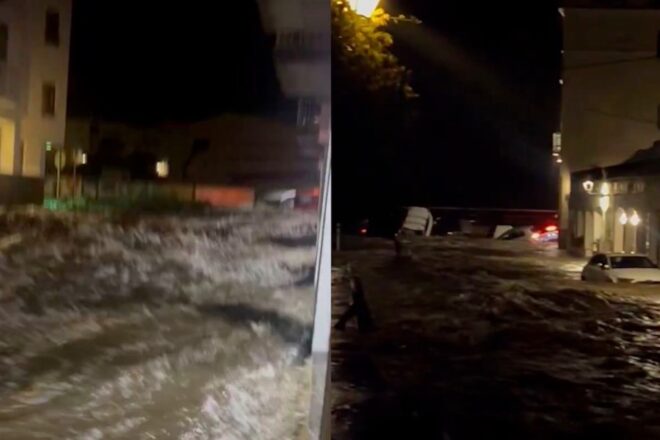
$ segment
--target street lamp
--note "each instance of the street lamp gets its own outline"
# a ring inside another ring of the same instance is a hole
[[[352,9],[358,14],[366,17],[370,17],[378,6],[380,0],[349,0],[349,3]]]
[[[606,196],[608,196],[610,193],[610,184],[607,182],[602,182],[600,187],[600,191],[601,195]]]
[[[623,211],[619,218],[619,223],[622,225],[626,225],[628,222],[628,217],[626,213],[624,212]],[[632,221],[631,222],[632,224]]]
[[[594,182],[590,180],[585,180],[582,185],[583,185],[584,190],[590,194],[594,187]]]
[[[631,225],[635,227],[639,225],[641,223],[641,219],[636,211],[635,210],[629,220]]]

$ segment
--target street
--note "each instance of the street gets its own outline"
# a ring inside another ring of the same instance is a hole
[[[270,439],[299,438],[307,422],[310,375],[308,357],[313,311],[313,270],[315,258],[316,215],[293,212],[256,210],[190,216],[180,215],[157,216],[54,213],[25,209],[0,215],[0,392],[0,437],[4,440],[51,439]]]
[[[392,241],[363,238],[361,245],[333,255],[333,267],[340,269],[349,265],[353,274],[361,277],[376,329],[372,333],[360,334],[355,326],[332,333],[333,439],[403,438],[455,439],[660,438],[660,323],[660,292],[657,286],[632,286],[588,284],[578,279],[584,259],[568,258],[555,249],[519,242],[454,238],[427,238],[412,244],[412,260],[396,260]],[[334,321],[348,306],[350,296],[342,270],[337,270],[333,290]]]

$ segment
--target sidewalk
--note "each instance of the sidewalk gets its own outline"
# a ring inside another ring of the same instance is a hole
[[[401,333],[397,338],[392,334],[392,330],[383,319],[386,312],[378,298],[377,283],[362,264],[355,265],[351,262],[357,275],[363,278],[368,303],[374,318],[376,330],[368,334],[359,334],[356,321],[350,322],[344,331],[333,330],[332,341],[332,383],[333,395],[332,436],[333,440],[358,439],[445,439],[438,410],[442,403],[419,382],[391,380],[400,372],[391,369],[392,365],[383,365],[378,359],[384,356],[396,361],[401,350],[405,350],[409,343],[408,335]],[[350,288],[346,279],[333,276],[333,325],[350,304],[351,298]],[[393,258],[393,248],[389,242],[384,246],[368,250],[370,254],[387,259]],[[332,258],[336,268],[348,261],[339,253]],[[400,377],[409,376],[404,371]]]

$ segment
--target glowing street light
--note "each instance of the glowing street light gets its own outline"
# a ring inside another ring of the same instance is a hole
[[[590,194],[594,187],[594,182],[590,180],[585,180],[582,185],[583,185],[584,190]]]
[[[349,3],[352,9],[358,14],[366,17],[370,17],[374,12],[378,6],[380,0],[349,0]]]
[[[628,222],[628,217],[626,213],[624,212],[623,211],[618,220],[621,225],[626,225]]]
[[[641,223],[641,219],[636,211],[634,211],[632,216],[631,216],[629,220],[631,225],[635,227],[639,225]]]
[[[610,193],[610,184],[607,182],[602,182],[600,188],[600,194],[604,196],[608,196]]]

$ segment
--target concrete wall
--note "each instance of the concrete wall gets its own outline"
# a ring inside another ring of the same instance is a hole
[[[0,175],[0,206],[19,204],[41,204],[43,200],[44,186],[42,179],[17,176]]]
[[[571,171],[620,163],[634,154],[637,150],[650,147],[654,141],[660,139],[660,130],[658,126],[658,107],[660,103],[660,60],[656,56],[658,32],[660,28],[660,11],[640,10],[582,10],[566,9],[564,21],[564,63],[562,103],[562,158]]]

